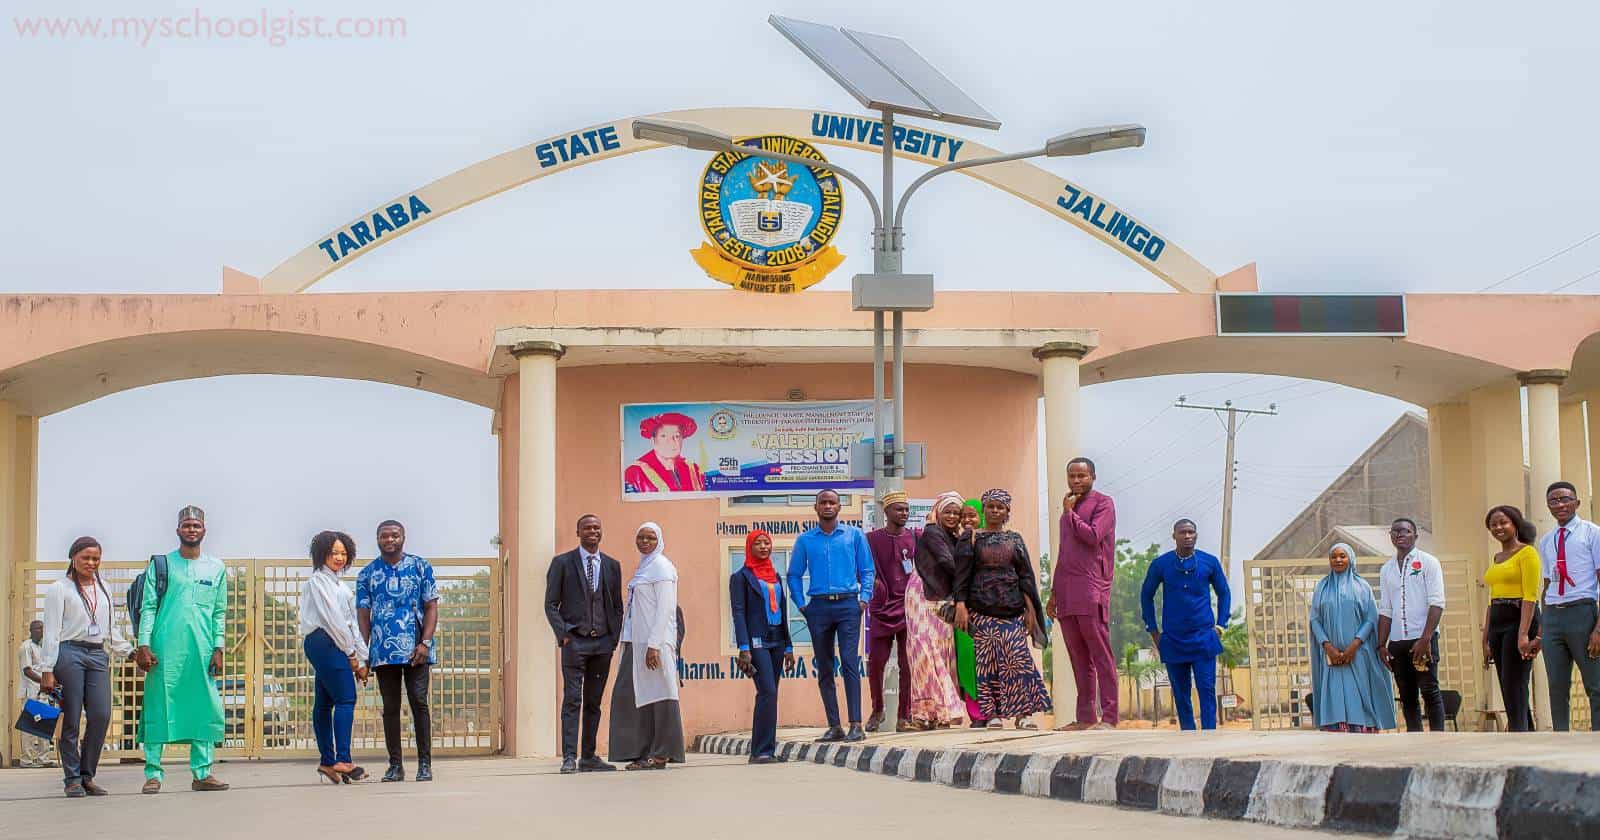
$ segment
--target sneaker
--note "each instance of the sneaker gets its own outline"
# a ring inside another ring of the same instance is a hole
[[[64,792],[66,797],[71,798],[82,798],[87,795],[85,789],[81,783],[73,783],[65,785]]]
[[[229,790],[229,785],[220,781],[213,776],[208,776],[204,778],[192,781],[191,786],[191,790],[197,792],[217,792]]]
[[[141,794],[158,794],[161,790],[161,782],[159,779],[151,778],[145,781],[141,789]]]

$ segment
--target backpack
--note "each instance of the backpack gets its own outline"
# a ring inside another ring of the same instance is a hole
[[[163,555],[152,555],[150,559],[150,569],[137,575],[127,590],[125,606],[131,620],[134,634],[137,636],[140,624],[144,588],[147,582],[147,575],[153,571],[157,605],[158,610],[168,587],[168,571],[167,556]]]

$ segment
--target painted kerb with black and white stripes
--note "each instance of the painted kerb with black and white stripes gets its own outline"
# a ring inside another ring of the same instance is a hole
[[[789,741],[781,744],[779,754],[790,762],[808,762],[972,790],[1117,806],[1176,815],[1250,821],[1292,827],[1447,840],[1562,838],[1600,838],[1600,776],[1529,767],[1336,765],[1204,758],[1006,753],[959,749],[934,750],[900,746]],[[736,756],[748,755],[749,738],[710,734],[696,739],[694,752]]]

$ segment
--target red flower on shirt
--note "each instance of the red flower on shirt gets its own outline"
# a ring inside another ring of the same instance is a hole
[[[1422,573],[1423,565],[1420,560],[1413,560],[1411,564],[1411,574],[1414,576]]]

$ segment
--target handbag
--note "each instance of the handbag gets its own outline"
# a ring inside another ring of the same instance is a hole
[[[38,699],[27,699],[20,712],[14,728],[25,734],[47,740],[53,740],[61,712],[53,703]]]

